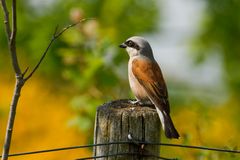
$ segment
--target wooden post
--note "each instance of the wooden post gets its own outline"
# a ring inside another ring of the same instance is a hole
[[[124,141],[129,141],[129,144],[115,144],[98,146],[94,148],[93,156],[114,155],[116,156],[111,156],[97,159],[104,160],[153,160],[158,159],[147,155],[152,155],[159,156],[160,148],[156,145],[139,145],[135,143],[131,143],[131,137],[133,141],[150,142],[160,142],[160,128],[161,126],[159,118],[155,109],[151,107],[139,106],[130,104],[128,100],[119,100],[110,102],[98,107],[95,122],[94,144],[106,143]],[[123,154],[121,155],[115,155],[116,154]]]

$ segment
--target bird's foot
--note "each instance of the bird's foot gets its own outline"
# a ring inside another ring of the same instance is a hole
[[[133,105],[141,105],[143,103],[139,100],[129,100],[129,104],[130,103]]]
[[[154,106],[151,101],[147,100],[129,100],[130,103],[134,105],[143,106],[151,106],[149,107],[153,106],[154,108]]]

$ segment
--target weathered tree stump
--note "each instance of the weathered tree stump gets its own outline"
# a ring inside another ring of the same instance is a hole
[[[159,156],[160,148],[156,145],[142,145],[135,143],[140,141],[143,142],[160,142],[160,130],[161,124],[157,113],[155,109],[151,107],[134,105],[129,103],[129,100],[119,100],[107,103],[99,107],[97,110],[95,122],[95,127],[94,144],[117,142],[129,141],[131,143],[121,144],[102,145],[94,148],[94,156],[98,156],[109,155],[109,157],[97,158],[103,160],[139,160],[137,159],[146,160],[151,160],[158,159],[148,155],[152,155]],[[130,140],[132,137],[132,141]]]

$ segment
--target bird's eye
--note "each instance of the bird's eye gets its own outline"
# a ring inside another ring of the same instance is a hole
[[[136,43],[131,40],[129,40],[126,42],[124,43],[129,47],[134,48],[138,50],[141,48],[136,44]]]
[[[133,47],[134,46],[134,42],[130,40],[128,42],[127,40],[127,44],[129,47]]]

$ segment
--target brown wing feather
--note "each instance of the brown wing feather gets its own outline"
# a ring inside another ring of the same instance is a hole
[[[168,99],[168,95],[166,85],[164,80],[162,74],[161,70],[157,63],[158,62],[153,62],[147,59],[134,59],[132,63],[132,71],[134,75],[142,86],[144,87],[149,96],[149,98],[154,100],[155,102],[153,103],[157,103],[160,110],[165,110],[167,114],[168,113],[170,112]]]

